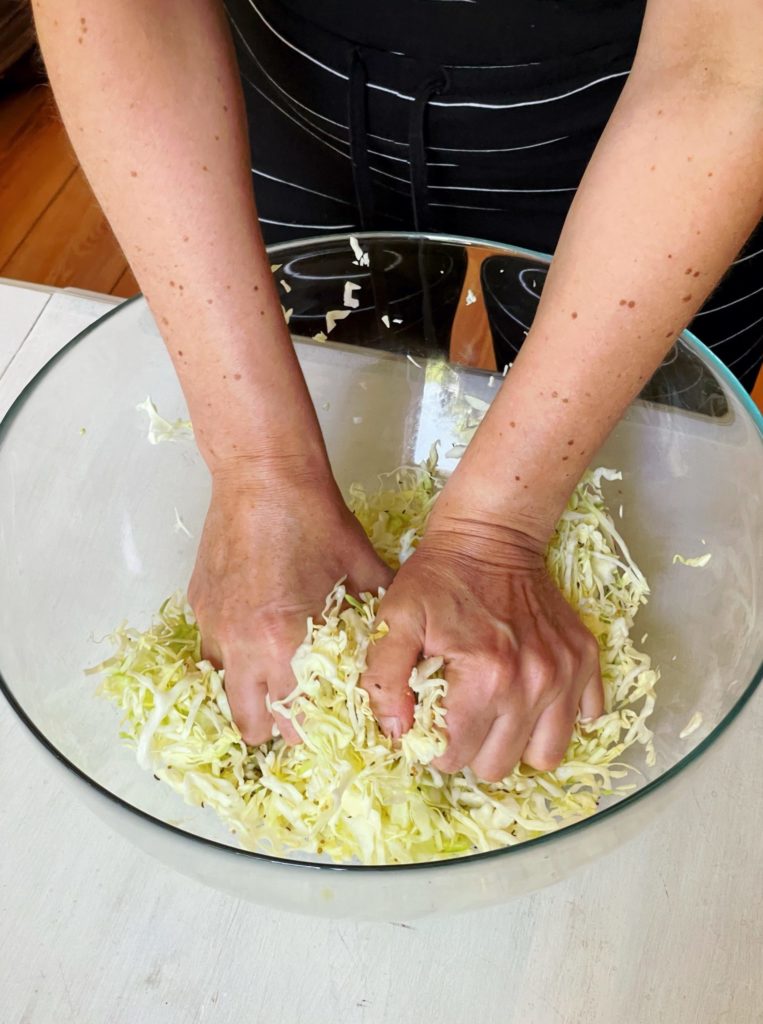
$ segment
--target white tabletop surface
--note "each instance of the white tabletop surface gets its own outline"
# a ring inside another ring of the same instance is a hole
[[[763,1021],[763,803],[759,794],[763,767],[763,704],[758,695],[745,710],[723,750],[710,753],[687,795],[629,845],[553,887],[496,909],[458,916],[383,924],[336,922],[264,910],[193,883],[149,858],[109,830],[50,777],[47,757],[0,697],[0,1024],[200,1024],[210,1022],[297,1024],[463,1024],[663,1024],[755,1024]],[[110,298],[0,283],[0,417],[21,388],[56,350],[116,301]]]

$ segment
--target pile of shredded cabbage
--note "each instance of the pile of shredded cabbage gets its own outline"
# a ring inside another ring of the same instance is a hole
[[[183,596],[167,600],[146,632],[121,627],[114,635],[117,652],[94,671],[104,674],[101,690],[123,713],[123,738],[135,748],[139,764],[182,795],[187,803],[212,808],[246,848],[286,855],[295,851],[375,865],[417,862],[488,850],[529,840],[594,813],[601,798],[634,788],[620,781],[632,770],[620,760],[629,746],[644,745],[647,763],[655,762],[649,725],[658,674],[629,638],[634,616],[650,591],[605,507],[600,482],[620,478],[616,472],[599,469],[585,477],[575,491],[550,543],[546,562],[554,580],[599,641],[607,710],[597,721],[577,724],[562,766],[553,771],[537,771],[521,765],[499,783],[480,783],[468,769],[446,777],[429,764],[446,746],[442,659],[432,658],[418,666],[410,681],[418,699],[414,727],[397,744],[380,733],[360,683],[369,646],[386,631],[373,625],[380,595],[349,596],[341,584],[332,591],[320,621],[308,621],[307,637],[292,661],[297,686],[289,699],[275,706],[292,720],[305,742],[290,748],[278,737],[258,748],[247,748],[233,723],[220,672],[201,658],[199,631]],[[434,455],[424,464],[391,473],[374,494],[357,485],[351,489],[351,506],[380,555],[395,568],[415,549],[443,482]]]

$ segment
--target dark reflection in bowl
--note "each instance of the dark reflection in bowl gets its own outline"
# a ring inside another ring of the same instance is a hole
[[[295,334],[313,337],[325,331],[326,297],[335,292],[335,309],[343,310],[343,285],[348,281],[360,285],[359,305],[350,318],[337,322],[331,341],[425,358],[440,354],[456,363],[499,373],[513,362],[532,323],[547,274],[549,258],[534,254],[497,252],[492,246],[450,247],[429,239],[363,239],[363,248],[368,254],[368,266],[359,266],[352,249],[343,241],[326,239],[293,244],[291,253],[276,275],[290,287],[283,295],[284,306],[293,310],[290,325]],[[718,419],[728,414],[728,404],[717,381],[687,346],[674,346],[640,395],[644,400]]]

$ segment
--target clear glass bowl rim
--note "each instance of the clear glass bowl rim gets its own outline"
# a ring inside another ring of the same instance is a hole
[[[379,872],[431,870],[436,868],[472,864],[481,861],[528,852],[604,821],[632,806],[679,775],[707,751],[734,721],[755,692],[763,678],[763,661],[730,710],[698,745],[658,777],[611,806],[581,820],[531,840],[494,850],[457,857],[411,864],[367,865],[319,863],[238,848],[188,832],[135,807],[91,778],[54,746],[28,716],[16,699],[0,668],[0,690],[20,720],[47,751],[68,770],[102,796],[140,818],[187,840],[217,849],[226,854],[301,868],[337,872]],[[529,257],[549,264],[552,256],[538,251],[477,238],[444,234],[381,232],[351,232],[358,241],[428,241],[490,248],[497,254]],[[67,352],[123,309],[143,298],[138,295],[114,307],[73,338],[41,368],[22,390],[0,422],[0,447],[16,413],[35,389],[37,384]],[[749,414],[763,445],[763,415],[731,371],[691,331],[685,330],[679,335],[723,381]],[[266,247],[270,257],[289,252],[301,244],[346,243],[349,235],[343,233],[323,236],[308,236]]]

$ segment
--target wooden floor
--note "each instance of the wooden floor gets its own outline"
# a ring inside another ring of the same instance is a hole
[[[37,85],[28,90],[0,98],[0,276],[60,287],[72,286],[125,297],[133,295],[140,290],[78,164],[54,105],[48,85]]]

